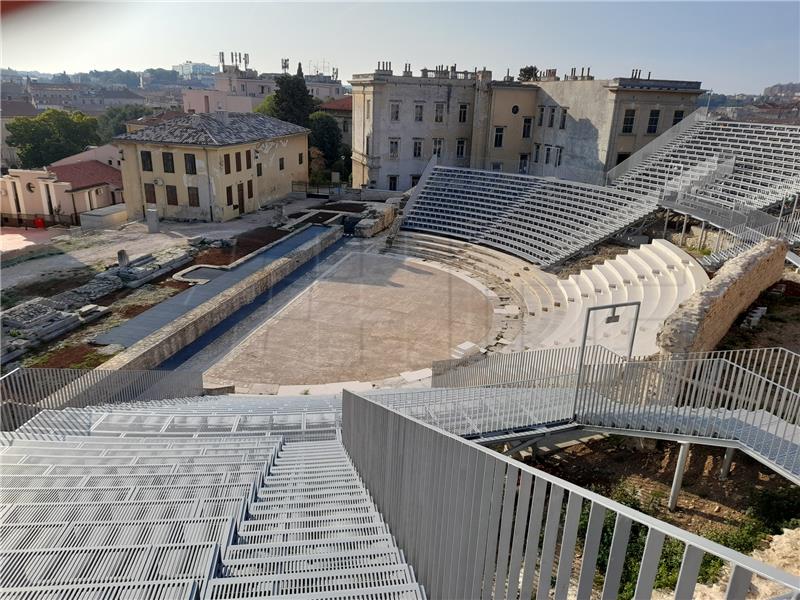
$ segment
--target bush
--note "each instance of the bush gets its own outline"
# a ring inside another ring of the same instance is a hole
[[[750,511],[753,517],[761,521],[770,534],[780,534],[783,528],[793,528],[792,524],[797,522],[800,517],[800,487],[794,486],[783,486],[773,490],[759,489],[753,491],[750,500],[751,507]]]

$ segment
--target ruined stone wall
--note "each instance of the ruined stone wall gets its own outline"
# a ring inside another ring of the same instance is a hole
[[[738,316],[752,304],[764,290],[782,277],[788,245],[777,238],[764,241],[725,264],[704,288],[696,292],[669,317],[665,321],[657,335],[657,342],[662,353],[679,353],[712,350],[726,334]]]
[[[192,342],[240,308],[252,302],[255,298],[306,262],[319,254],[342,237],[341,227],[334,227],[329,231],[299,247],[285,256],[277,259],[264,268],[248,277],[194,309],[165,327],[144,338],[102,365],[102,370],[117,369],[153,369],[177,352]]]

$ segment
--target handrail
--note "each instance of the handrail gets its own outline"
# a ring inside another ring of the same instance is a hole
[[[650,596],[665,536],[687,544],[676,588],[676,597],[691,597],[704,553],[712,554],[734,565],[728,584],[728,597],[744,597],[753,573],[771,580],[795,593],[800,592],[799,578],[733,550],[488,449],[347,390],[343,394],[343,424],[342,439],[353,462],[431,597],[482,597],[515,597],[521,585],[521,597],[532,597],[534,579],[538,579],[538,597],[547,597],[553,586],[550,573],[557,568],[555,587],[564,597],[571,583],[573,561],[579,561],[578,597],[587,597],[592,589],[605,512],[615,513],[616,521],[606,568],[603,597],[615,597],[619,587],[631,524],[637,523],[650,529],[637,582],[636,597]],[[590,507],[584,549],[576,559],[578,521],[585,501]],[[561,549],[556,557],[556,541],[562,527]],[[545,515],[545,497],[549,489],[549,502]],[[565,495],[569,500],[563,513]],[[538,542],[543,531],[541,550]]]

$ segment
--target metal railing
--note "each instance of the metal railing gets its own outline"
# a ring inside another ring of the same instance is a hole
[[[202,373],[147,370],[60,369],[46,368],[18,368],[0,378],[0,431],[11,431],[19,427],[42,410],[58,410],[70,407],[81,408],[96,405],[191,396],[203,394]]]
[[[678,540],[685,547],[675,589],[675,598],[692,598],[705,554],[718,557],[733,567],[727,581],[727,598],[744,598],[754,574],[772,580],[793,596],[800,593],[800,580],[795,576],[492,451],[346,390],[343,395],[343,441],[352,461],[430,597],[437,598],[502,598],[515,599],[544,598],[591,597],[598,573],[602,573],[602,599],[616,598],[626,564],[631,531],[646,527],[647,537],[638,567],[634,598],[651,597],[666,539]],[[604,525],[611,515],[614,531]]]

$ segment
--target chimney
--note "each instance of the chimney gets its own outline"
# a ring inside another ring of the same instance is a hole
[[[590,77],[590,67],[587,67],[587,73],[586,71],[587,78]]]
[[[649,71],[648,74],[647,79],[650,80],[651,78],[651,71]]]

